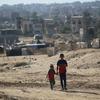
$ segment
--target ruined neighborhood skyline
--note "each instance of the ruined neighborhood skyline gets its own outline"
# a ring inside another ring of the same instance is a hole
[[[9,0],[11,1],[5,0],[0,0],[0,5],[7,4],[11,5],[23,3],[23,4],[27,4],[38,3],[44,3],[48,4],[53,3],[70,3],[79,1],[82,2],[86,2],[99,1],[97,0],[69,0],[71,1],[67,0],[50,0],[52,1],[48,0],[35,0],[37,1],[31,0],[19,0],[21,1],[15,0]]]

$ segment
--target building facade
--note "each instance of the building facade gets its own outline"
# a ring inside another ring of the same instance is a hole
[[[10,29],[4,29],[0,30],[0,45],[11,45],[19,41],[18,38],[18,34],[20,33],[16,30]]]
[[[71,25],[72,33],[80,33],[80,29],[84,27],[83,24],[83,16],[71,16]]]

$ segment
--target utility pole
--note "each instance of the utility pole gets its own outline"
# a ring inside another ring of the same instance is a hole
[[[6,57],[6,43],[7,45],[6,40],[6,35],[4,38],[4,53]]]
[[[80,47],[81,49],[81,44],[83,40],[83,36],[84,32],[83,28],[80,28]]]

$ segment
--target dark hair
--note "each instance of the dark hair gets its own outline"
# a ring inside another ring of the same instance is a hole
[[[50,64],[50,68],[54,68],[53,64]]]
[[[60,54],[60,57],[64,57],[64,54]]]

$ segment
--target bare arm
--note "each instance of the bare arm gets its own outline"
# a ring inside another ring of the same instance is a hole
[[[66,67],[68,67],[68,64],[66,60],[65,61]]]
[[[57,65],[57,72],[56,73],[58,74],[59,65],[58,67]]]

